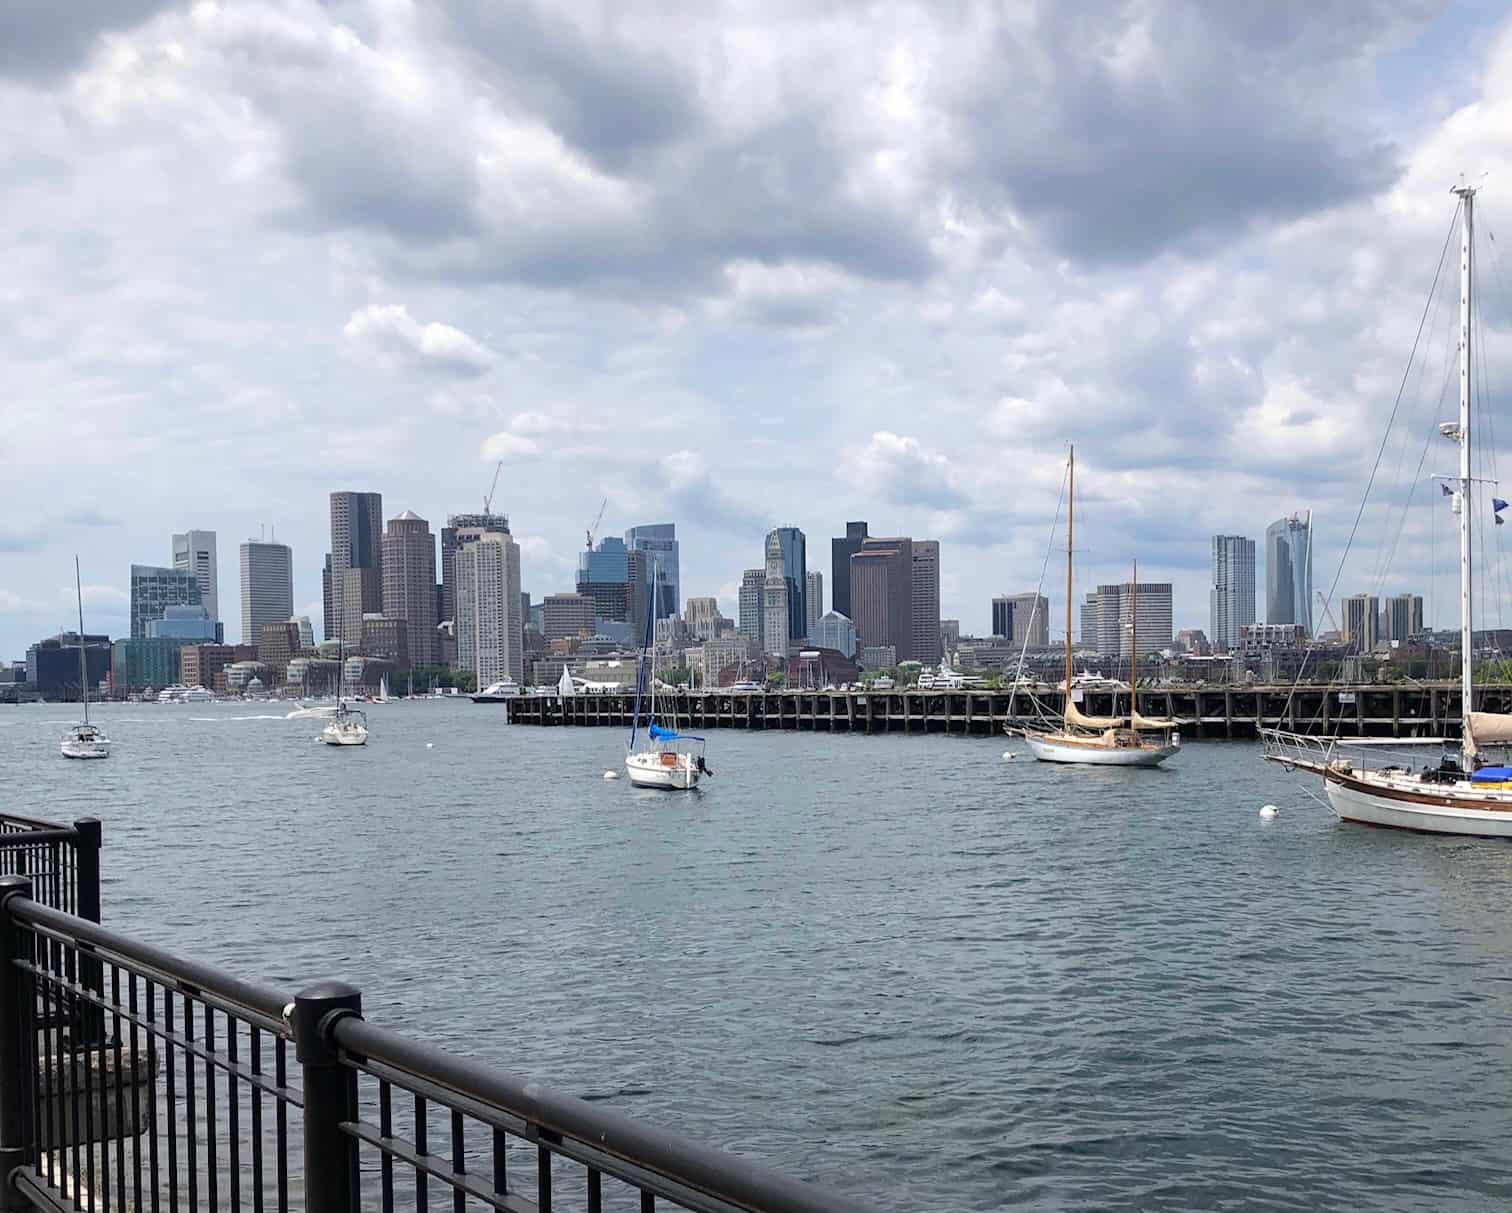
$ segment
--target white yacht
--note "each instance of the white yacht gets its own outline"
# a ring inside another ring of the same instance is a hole
[[[367,719],[364,712],[359,709],[351,709],[341,702],[321,733],[320,739],[324,744],[332,746],[360,746],[366,744],[368,737]]]
[[[78,603],[79,631],[79,658],[83,720],[69,728],[60,741],[60,752],[66,759],[106,759],[110,752],[110,740],[100,728],[90,722],[87,666],[82,613],[82,595],[78,559],[76,555],[76,592]]]
[[[521,695],[521,688],[514,680],[507,678],[500,681],[495,682],[481,692],[471,696],[473,703],[488,703],[505,701],[517,698]]]
[[[182,702],[193,703],[214,702],[214,694],[199,684],[183,693]]]
[[[625,761],[628,779],[633,786],[669,790],[690,790],[696,787],[704,775],[712,775],[703,757],[704,738],[661,727],[655,720],[656,677],[653,639],[654,603],[653,599],[647,602],[646,628],[637,682],[632,725]],[[650,677],[649,713],[645,740],[637,745],[643,691],[647,683],[648,666]],[[654,596],[656,580],[654,567],[646,578]]]

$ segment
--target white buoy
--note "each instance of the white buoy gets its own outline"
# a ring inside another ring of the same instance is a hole
[[[1274,804],[1265,804],[1259,811],[1259,816],[1261,820],[1269,821],[1275,818],[1279,810]]]
[[[1015,757],[1015,753],[1010,750],[1004,752],[1002,756],[1003,760],[1013,760]]]
[[[428,741],[425,748],[429,749],[433,748],[434,743]]]
[[[616,780],[620,778],[620,776],[618,772],[612,770],[604,771],[603,778],[605,780]]]

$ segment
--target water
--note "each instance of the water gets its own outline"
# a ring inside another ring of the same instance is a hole
[[[1005,740],[714,732],[708,754],[717,778],[695,795],[642,792],[600,777],[623,757],[616,731],[506,728],[501,710],[461,702],[374,706],[366,750],[317,746],[318,721],[282,719],[279,706],[106,707],[99,712],[117,746],[107,763],[66,763],[56,750],[67,707],[0,709],[0,756],[13,810],[65,821],[90,812],[105,819],[106,922],[253,977],[290,986],[333,975],[361,985],[370,1017],[897,1209],[1480,1209],[1512,1198],[1505,1144],[1512,1136],[1512,925],[1506,910],[1512,848],[1340,826],[1304,792],[1311,784],[1262,764],[1251,746],[1195,743],[1162,772],[1068,769],[1002,759]],[[1283,808],[1271,824],[1256,817],[1267,800]]]

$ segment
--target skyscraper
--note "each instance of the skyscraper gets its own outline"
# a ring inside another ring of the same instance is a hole
[[[240,567],[241,634],[242,644],[261,644],[263,625],[289,622],[293,613],[292,552],[287,544],[249,539],[239,547]]]
[[[172,535],[172,568],[194,574],[200,589],[200,604],[206,607],[210,619],[219,621],[217,551],[215,531],[190,530]]]
[[[1211,574],[1209,639],[1219,652],[1235,652],[1240,648],[1240,629],[1256,622],[1256,550],[1254,540],[1239,536],[1214,535],[1211,542]]]
[[[905,537],[881,538],[868,536],[850,560],[850,602],[861,648],[892,647],[897,661],[912,659],[914,642],[913,593],[914,567],[913,540]]]
[[[1406,641],[1424,631],[1423,597],[1404,592],[1386,599],[1383,607],[1384,625],[1384,639],[1395,641]]]
[[[782,526],[771,532],[768,538],[767,559],[770,567],[770,540],[773,535],[777,538],[782,558],[782,575],[785,579],[789,618],[786,633],[789,641],[801,639],[807,632],[806,586],[807,578],[806,555],[806,537],[798,527]]]
[[[356,645],[360,639],[361,614],[381,611],[381,570],[382,498],[380,493],[339,491],[330,494],[331,532],[331,550],[332,624],[338,637]],[[364,596],[361,604],[347,602],[349,591]],[[372,576],[348,577],[351,570],[371,570]],[[343,628],[354,620],[356,624],[353,636],[344,636]]]
[[[1128,657],[1131,645],[1132,602],[1136,588],[1130,583],[1099,585],[1083,612],[1083,644],[1095,644],[1100,655]],[[1173,588],[1171,583],[1140,583],[1137,587],[1137,645],[1140,654],[1171,646],[1173,642]],[[1095,621],[1095,626],[1090,634],[1088,629]]]
[[[741,587],[739,592],[738,631],[750,647],[757,650],[762,649],[764,640],[763,615],[763,597],[766,573],[764,569],[748,569],[743,572]]]
[[[649,571],[654,569],[656,618],[663,619],[678,614],[681,608],[680,579],[680,551],[674,523],[642,525],[630,528],[625,532],[624,541],[629,550],[645,554]]]
[[[202,606],[199,583],[195,572],[164,567],[132,564],[130,568],[130,603],[131,637],[136,640],[148,637],[147,622],[163,619],[166,607],[187,605]]]
[[[334,617],[334,598],[332,568],[332,559],[329,552],[325,554],[322,576],[323,640],[336,639]]]
[[[1343,599],[1343,638],[1354,653],[1361,654],[1371,653],[1379,639],[1379,602],[1375,595],[1360,594]]]
[[[846,523],[846,536],[832,538],[831,609],[836,612],[851,618],[850,559],[861,547],[867,535],[868,524],[864,521],[851,521]]]
[[[766,538],[766,559],[762,603],[763,652],[767,655],[785,659],[788,655],[792,638],[791,623],[790,581],[786,575],[786,563],[780,531],[774,529]]]
[[[815,571],[807,572],[805,590],[806,624],[804,635],[811,638],[818,621],[824,615],[823,590],[823,580],[822,573]]]
[[[428,666],[436,664],[436,653],[435,578],[436,544],[428,522],[411,511],[407,510],[388,522],[382,541],[382,612],[386,618],[405,621],[409,659],[414,665]]]
[[[523,663],[519,548],[508,533],[487,532],[456,551],[457,660],[459,668],[475,672],[479,689],[507,677],[518,683],[523,680]]]
[[[639,645],[644,629],[647,600],[647,552],[630,550],[623,540],[615,536],[605,536],[594,549],[580,553],[576,584],[577,592],[593,597],[596,619],[608,622],[627,624],[630,637]]]
[[[939,543],[934,540],[914,540],[912,566],[912,619],[913,635],[910,653],[913,659],[929,665],[937,665],[942,657],[940,614]]]
[[[1311,511],[1291,515],[1272,523],[1266,530],[1267,578],[1267,599],[1266,622],[1298,624],[1305,628],[1309,636],[1313,635],[1312,616],[1313,588],[1312,574],[1313,552]]]
[[[504,514],[486,513],[450,515],[441,532],[441,575],[443,602],[441,619],[456,621],[454,585],[455,579],[454,557],[457,550],[480,535],[490,532],[510,533],[509,519]]]
[[[1032,592],[1013,595],[1002,595],[992,598],[992,635],[1002,637],[1015,645],[1044,648],[1049,645],[1048,599],[1042,595]]]

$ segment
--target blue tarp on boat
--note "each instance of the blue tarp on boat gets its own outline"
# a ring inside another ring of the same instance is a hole
[[[1473,782],[1512,782],[1512,766],[1487,766],[1476,770],[1471,777]]]
[[[653,722],[649,726],[649,733],[653,740],[662,741],[670,741],[681,740],[694,741],[702,743],[706,740],[699,736],[679,734],[673,730],[665,729]]]

